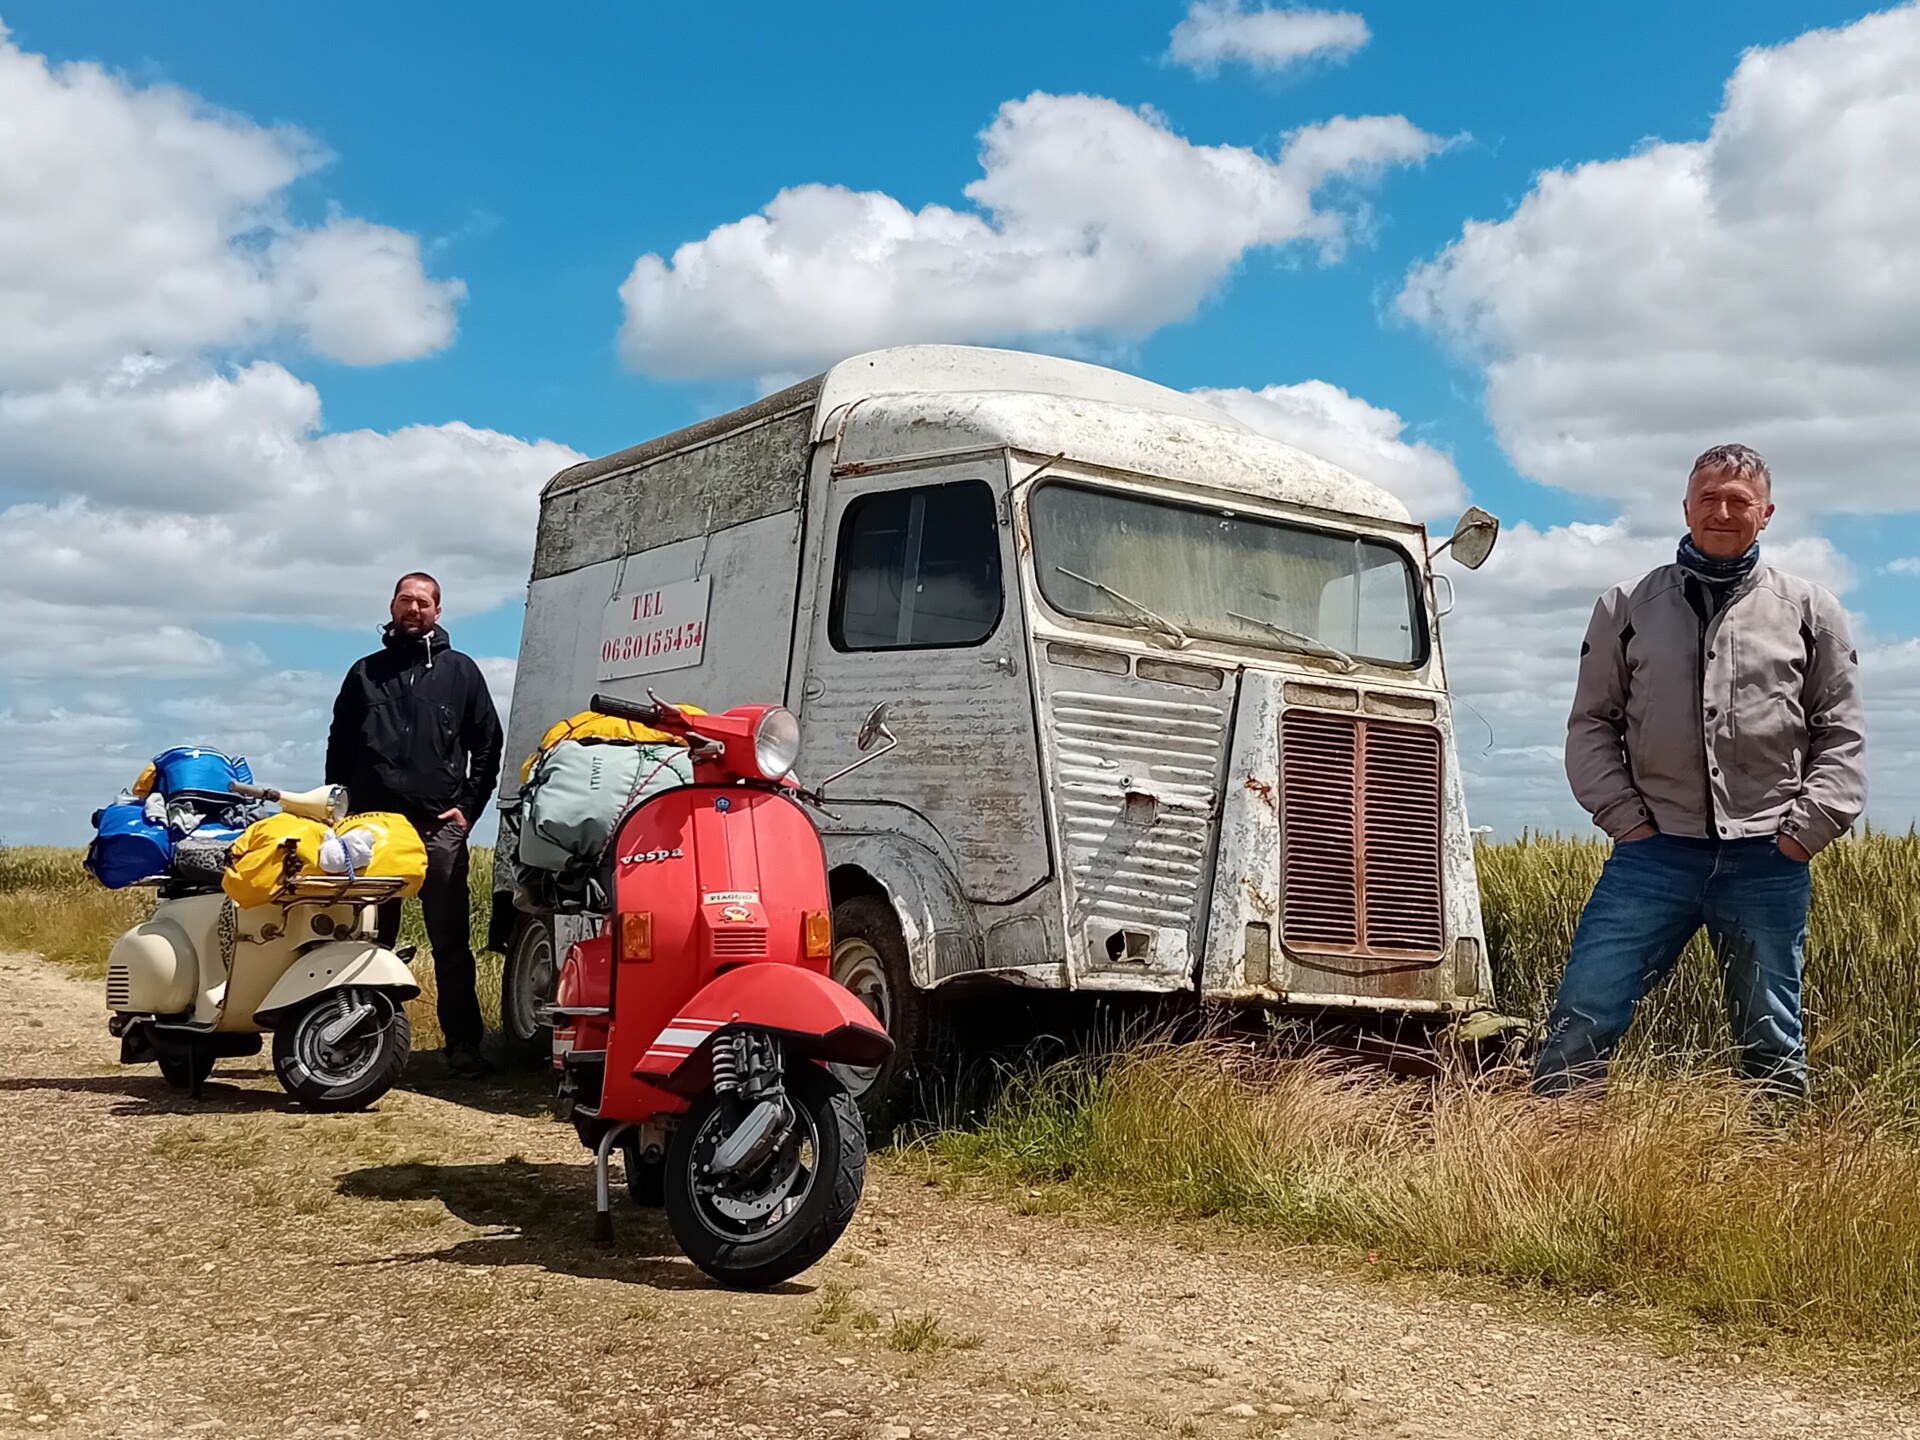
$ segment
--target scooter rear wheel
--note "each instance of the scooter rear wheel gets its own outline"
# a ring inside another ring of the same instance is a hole
[[[282,1087],[308,1110],[339,1111],[364,1108],[380,1098],[397,1082],[411,1052],[411,1030],[405,1011],[389,994],[378,990],[350,987],[324,992],[284,1020],[274,1031],[273,1066]],[[329,1027],[352,1016],[363,1003],[374,1011],[346,1034],[329,1041]]]
[[[794,1136],[753,1180],[719,1184],[700,1173],[737,1119],[737,1109],[713,1093],[703,1096],[683,1115],[669,1142],[664,1171],[664,1206],[670,1229],[681,1248],[700,1269],[725,1286],[762,1289],[804,1271],[825,1256],[852,1220],[864,1182],[867,1140],[857,1105],[839,1080],[819,1065],[804,1061],[788,1068],[784,1085],[797,1122]]]
[[[171,1045],[154,1044],[155,1060],[163,1078],[174,1089],[191,1093],[208,1078],[214,1068],[215,1056],[209,1051],[183,1045],[177,1048]]]

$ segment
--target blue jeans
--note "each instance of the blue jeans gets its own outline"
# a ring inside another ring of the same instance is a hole
[[[1637,1003],[1670,971],[1694,933],[1704,924],[1718,957],[1731,1029],[1741,1049],[1742,1075],[1793,1094],[1805,1094],[1807,1080],[1801,1005],[1802,968],[1810,895],[1810,867],[1785,855],[1771,837],[1727,841],[1658,835],[1615,846],[1581,917],[1535,1069],[1533,1087],[1552,1096],[1604,1079],[1609,1057],[1630,1025]]]

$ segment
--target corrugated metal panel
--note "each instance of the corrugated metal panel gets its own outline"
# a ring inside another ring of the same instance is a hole
[[[1432,727],[1306,710],[1288,710],[1282,721],[1281,756],[1283,801],[1282,883],[1285,944],[1302,952],[1396,958],[1438,958],[1444,946],[1441,846],[1442,747],[1439,732]]]
[[[1227,731],[1224,706],[1059,690],[1048,696],[1061,830],[1077,909],[1090,930],[1177,927],[1191,936],[1201,908],[1221,756]]]

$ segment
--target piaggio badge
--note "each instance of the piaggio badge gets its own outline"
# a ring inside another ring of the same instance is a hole
[[[724,907],[720,914],[720,918],[724,923],[737,924],[751,923],[752,913],[746,906],[734,904]]]

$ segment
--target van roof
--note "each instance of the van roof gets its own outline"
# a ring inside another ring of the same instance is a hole
[[[841,463],[873,463],[969,448],[1004,447],[1044,456],[1058,454],[1082,464],[1216,487],[1268,500],[1401,523],[1411,520],[1405,506],[1387,491],[1307,452],[1259,434],[1232,416],[1198,397],[1100,366],[1053,356],[969,346],[929,345],[888,348],[850,357],[830,370],[729,413],[559,473],[546,487],[546,496],[639,467],[654,458],[808,407],[816,441],[838,432]]]

